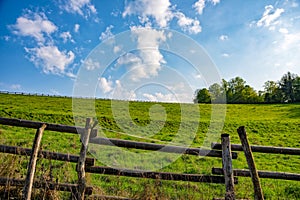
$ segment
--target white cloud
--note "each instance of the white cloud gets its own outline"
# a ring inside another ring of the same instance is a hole
[[[47,19],[46,15],[43,13],[34,13],[30,11],[28,11],[28,13],[21,17],[17,18],[16,24],[11,26],[12,29],[14,29],[12,33],[23,36],[29,36],[34,38],[39,42],[44,42],[45,40],[45,34],[49,35],[57,30],[57,28],[54,23],[53,23]]]
[[[16,90],[20,90],[22,88],[20,84],[12,84],[10,87],[11,89]]]
[[[111,92],[113,89],[113,83],[109,78],[108,81],[105,77],[101,77],[100,79],[99,77],[99,87],[103,92],[105,94]]]
[[[126,66],[130,72],[132,81],[139,81],[140,79],[153,77],[158,75],[159,70],[161,69],[161,65],[165,63],[163,56],[159,50],[159,44],[167,39],[166,38],[164,31],[160,31],[153,29],[147,28],[143,28],[131,27],[132,36],[136,37],[138,51],[136,55],[132,53],[128,53],[122,56],[117,60],[117,64]]]
[[[100,67],[100,63],[96,61],[94,61],[90,58],[89,58],[84,62],[84,66],[87,70],[91,71],[97,69],[101,68]]]
[[[143,95],[147,100],[157,102],[177,102],[177,101],[176,97],[172,94],[163,94],[160,92],[158,92],[154,94],[144,93]]]
[[[177,23],[183,30],[191,34],[196,34],[201,32],[202,30],[201,26],[200,25],[200,21],[196,19],[194,19],[187,17],[182,13],[181,12],[177,12],[175,15],[178,19]]]
[[[269,6],[265,6],[265,10],[261,19],[256,23],[258,27],[264,26],[265,27],[270,27],[271,25],[275,25],[279,22],[277,20],[281,15],[284,11],[285,10],[281,8],[277,8],[276,11],[272,5],[267,5]]]
[[[288,32],[288,29],[284,28],[280,28],[279,31],[279,32],[284,34],[288,34],[289,30]]]
[[[79,24],[75,24],[74,27],[74,32],[78,33],[80,26]]]
[[[99,38],[101,41],[102,41],[109,38],[113,36],[112,32],[111,31],[113,27],[111,24],[110,26],[108,26],[104,32],[102,32]]]
[[[175,18],[178,20],[177,23],[183,30],[191,34],[196,34],[202,31],[201,30],[200,21],[196,19],[188,18],[184,13],[174,10],[176,6],[172,6],[171,2],[168,0],[152,1],[154,0],[138,0],[134,1],[130,1],[126,2],[125,9],[121,16],[125,17],[131,15],[137,15],[140,23],[145,25],[145,27],[151,27],[153,26],[152,22],[154,21],[156,25],[161,28],[164,28],[168,26],[169,22]],[[194,8],[198,9],[195,4]]]
[[[66,76],[74,77],[74,75],[68,71],[67,67],[71,64],[73,63],[75,56],[73,52],[71,51],[68,52],[64,51],[60,51],[57,46],[40,46],[42,47],[29,48],[25,48],[26,52],[29,53],[30,57],[29,56],[30,61],[34,63],[37,67],[41,67],[44,73],[49,73],[61,75],[68,75]]]
[[[210,0],[210,2],[214,5],[218,4],[219,2],[220,4],[220,0]]]
[[[117,46],[119,45],[115,46],[114,45],[113,52],[116,53],[117,53],[121,51],[121,46]]]
[[[85,12],[89,13],[87,14],[90,15],[90,13],[96,14],[98,12],[93,4],[91,4],[90,0],[66,0],[61,8],[70,13],[76,13],[82,15],[83,17]],[[87,17],[86,15],[85,17]]]
[[[202,14],[205,7],[205,0],[199,0],[193,5],[193,9],[194,7],[195,9],[200,16]]]
[[[284,39],[280,47],[281,47],[282,50],[287,50],[292,51],[292,49],[294,49],[299,50],[300,46],[300,32],[296,33],[287,33],[284,35]]]
[[[230,56],[228,53],[224,53],[223,52],[222,57],[226,57],[226,58]]]
[[[220,3],[220,0],[200,0],[196,1],[193,5],[193,7],[199,15],[203,14],[203,11],[206,6],[206,2],[210,2],[211,3],[215,6],[216,4]]]
[[[60,92],[59,92],[55,89],[50,89],[50,93],[54,95],[58,95],[57,96],[61,95]]]
[[[113,94],[111,94],[114,99],[125,100],[130,100],[132,101],[137,100],[137,97],[135,93],[132,89],[129,89],[123,86],[120,80],[116,80],[115,83],[115,87],[112,93]]]
[[[222,41],[224,41],[229,39],[227,35],[222,35],[218,38]]]
[[[60,35],[60,37],[63,39],[63,43],[66,43],[68,40],[72,42],[72,43],[76,42],[72,39],[72,34],[71,36],[70,32],[62,32]]]
[[[141,23],[149,23],[149,18],[153,18],[159,27],[166,27],[171,19],[173,18],[173,15],[171,9],[171,4],[169,0],[161,0],[157,1],[151,0],[134,0],[136,1],[132,1],[126,2],[125,8],[123,13],[122,14],[123,18],[129,15],[139,15],[139,19]]]

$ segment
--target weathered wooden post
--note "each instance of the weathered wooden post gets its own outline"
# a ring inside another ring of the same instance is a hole
[[[233,200],[235,199],[234,186],[233,167],[232,166],[232,156],[231,151],[230,138],[229,134],[223,134],[221,135],[222,147],[222,164],[223,172],[225,180],[226,192],[225,196],[225,200]]]
[[[92,127],[92,120],[91,118],[87,118],[86,121],[85,130],[83,134],[81,134],[81,140],[82,144],[81,146],[80,155],[77,166],[78,182],[78,190],[76,196],[77,196],[77,200],[84,200],[84,195],[86,187],[85,169],[85,165],[86,155],[88,148],[88,144]]]
[[[46,128],[46,124],[43,124],[42,127],[39,128],[36,133],[33,144],[32,151],[30,158],[30,161],[28,165],[28,169],[25,182],[23,193],[23,197],[21,197],[25,200],[30,200],[31,198],[32,189],[35,171],[36,167],[36,163],[40,147],[42,137],[44,129]]]
[[[238,128],[237,131],[239,135],[242,146],[248,165],[254,188],[254,190],[255,200],[262,200],[264,199],[260,182],[257,170],[255,164],[251,149],[248,141],[246,131],[244,126],[242,126]]]

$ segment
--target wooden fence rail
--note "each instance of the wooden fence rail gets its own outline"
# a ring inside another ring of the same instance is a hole
[[[72,126],[57,124],[41,122],[38,122],[26,120],[17,119],[7,118],[0,117],[0,124],[5,125],[15,126],[19,127],[32,128],[37,129],[43,125],[44,123],[47,126],[45,130],[68,133],[79,134],[83,134],[85,130],[85,128],[81,127]],[[90,137],[96,137],[97,135],[97,129],[93,129],[93,130]]]
[[[132,141],[108,138],[97,138],[97,131],[93,126],[79,127],[48,123],[6,118],[0,117],[0,124],[5,125],[37,129],[44,124],[46,126],[45,130],[78,134],[85,136],[86,131],[90,131],[90,139],[88,136],[86,142],[81,136],[81,142],[83,142],[81,152],[81,156],[72,155],[39,150],[37,156],[49,159],[61,160],[62,161],[76,162],[77,166],[84,166],[84,170],[80,170],[78,174],[79,179],[78,184],[61,184],[49,182],[34,182],[33,185],[34,188],[48,187],[50,189],[52,188],[63,191],[70,191],[82,199],[84,196],[82,192],[86,194],[91,194],[92,192],[90,188],[85,186],[85,181],[81,175],[85,173],[93,173],[143,178],[178,181],[204,182],[207,183],[219,183],[224,184],[225,182],[224,176],[216,175],[186,174],[163,172],[156,172],[136,170],[120,169],[115,169],[107,167],[98,166],[94,166],[95,160],[91,158],[85,158],[87,145],[88,145],[87,141],[94,144],[116,146],[126,148],[132,148],[146,150],[152,150],[170,153],[176,153],[203,156],[217,157],[222,158],[222,151],[197,148],[191,148],[180,146],[175,146]],[[18,147],[14,146],[0,145],[0,152],[21,155],[26,155],[28,156],[32,155],[32,150],[27,148]],[[0,185],[7,185],[24,186],[24,180],[14,179],[0,178]],[[232,154],[232,158],[236,159],[238,154],[234,152]],[[237,183],[237,178],[234,178],[234,182]]]
[[[281,172],[262,171],[261,171],[258,171],[258,174],[260,178],[280,179],[285,180],[291,180],[300,181],[300,174],[291,173]],[[250,171],[245,169],[233,169],[233,172],[234,176],[249,177],[250,177]],[[222,175],[223,173],[222,168],[212,168],[212,174],[218,175]]]
[[[252,152],[264,153],[279,154],[296,155],[300,155],[300,148],[292,148],[282,147],[264,146],[259,146],[251,145],[251,148]],[[231,150],[234,151],[243,151],[242,146],[243,145],[237,144],[231,144]],[[211,148],[217,150],[221,150],[222,148],[221,144],[219,143],[211,143]]]
[[[45,188],[51,190],[66,191],[74,193],[77,191],[79,185],[75,184],[57,183],[53,182],[48,182],[50,181],[44,182],[38,181],[34,181],[33,186],[35,188]],[[21,179],[16,179],[4,178],[0,177],[0,185],[5,186],[14,186],[23,187],[25,183],[25,180]],[[90,195],[92,194],[93,188],[91,187],[86,187],[85,194]]]
[[[162,180],[183,181],[197,182],[214,183],[220,183],[224,184],[225,182],[224,176],[201,175],[199,174],[180,174],[176,173],[160,172],[145,171],[139,170],[117,169],[101,166],[87,166],[85,170],[89,173],[93,173],[111,175],[125,176],[132,177],[143,178],[158,179]],[[237,178],[234,179],[235,183],[239,183],[238,182]]]
[[[196,155],[200,156],[217,157],[222,158],[222,151],[216,151],[208,149],[195,148],[191,148],[178,146],[165,145],[161,144],[157,144],[142,142],[138,142],[126,140],[107,138],[91,138],[89,142],[94,144],[105,145],[122,147],[126,148],[130,148],[146,150],[161,151],[161,152],[176,153],[183,154]],[[232,158],[235,159],[237,158],[237,154],[236,152],[232,152]]]
[[[107,138],[96,138],[98,130],[94,128],[91,132],[90,141],[88,142],[95,144],[115,146],[128,148],[132,148],[146,150],[153,150],[155,151],[160,150],[161,152],[176,153],[203,156],[213,157],[217,157],[222,158],[222,152],[208,149],[194,148],[157,144],[142,142],[138,142],[126,140]],[[36,129],[40,127],[44,124],[48,125],[45,130],[70,133],[76,133],[83,134],[86,128],[80,127],[63,125],[59,124],[46,123],[42,122],[36,122],[27,120],[13,119],[0,117],[0,124],[5,125],[16,126],[21,127],[32,128]],[[232,151],[232,158],[235,159],[237,158],[237,153]]]
[[[75,155],[59,153],[48,151],[40,151],[38,155],[38,157],[44,158],[46,159],[50,159],[62,161],[78,163],[79,156]],[[0,145],[0,152],[4,153],[20,155],[27,156],[31,156],[32,150],[33,149],[18,147],[19,146],[14,146]],[[95,159],[93,158],[86,158],[85,163],[85,165],[91,166],[94,165],[95,161]]]

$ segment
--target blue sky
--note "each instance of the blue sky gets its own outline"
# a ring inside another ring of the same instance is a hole
[[[194,71],[190,63],[180,57],[162,49],[162,45],[171,41],[172,35],[168,30],[173,30],[193,40],[202,47],[209,57],[218,71],[220,77],[227,80],[236,76],[241,76],[249,84],[257,90],[261,90],[265,81],[270,80],[279,80],[283,74],[289,71],[300,75],[300,2],[296,0],[283,0],[279,1],[267,0],[163,0],[109,1],[77,0],[37,1],[1,0],[0,5],[0,58],[1,62],[0,75],[0,90],[17,91],[36,93],[66,95],[70,96],[74,94],[74,88],[83,69],[96,74],[95,91],[89,95],[109,98],[113,97],[120,98],[115,91],[120,91],[131,99],[162,101],[191,101],[193,92],[196,88],[207,87],[210,81],[198,71]],[[102,66],[101,61],[90,60],[91,56],[97,57],[92,52],[111,38],[117,37],[125,31],[130,35],[135,35],[137,49],[150,45],[152,50],[138,50],[127,53],[118,43],[114,42],[112,48],[113,52],[123,52],[108,66]],[[183,40],[178,42],[177,49],[185,45]],[[105,73],[98,74],[100,69],[106,69]],[[148,31],[141,31],[144,27]],[[129,82],[134,84],[130,86]]]

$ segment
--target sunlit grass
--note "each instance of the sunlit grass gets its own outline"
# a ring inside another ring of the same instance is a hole
[[[158,103],[148,102],[129,102],[129,119],[126,109],[127,102],[115,101],[112,105],[110,100],[96,100],[95,105],[97,118],[99,122],[99,128],[103,128],[103,132],[108,137],[149,142],[165,143],[172,142],[181,125],[188,136],[198,124],[192,146],[201,147],[210,124],[211,112],[211,105],[202,104],[198,105],[159,103],[159,107],[155,107]],[[300,141],[299,137],[300,129],[300,104],[280,104],[268,105],[260,104],[238,105],[232,104],[227,106],[224,126],[220,133],[230,133],[232,143],[240,143],[236,129],[240,126],[245,126],[248,134],[249,142],[254,145],[293,147],[300,148]],[[113,195],[141,198],[148,196],[153,199],[157,198],[164,199],[210,199],[223,196],[225,189],[223,185],[213,184],[193,183],[174,181],[161,181],[133,178],[88,174],[89,184],[97,186],[99,193]],[[71,98],[12,95],[0,94],[0,117],[6,117],[71,125],[75,125],[73,117]],[[217,158],[212,158],[183,155],[170,165],[165,167],[160,171],[182,173],[188,173],[211,174],[211,167],[222,167],[221,159]],[[300,173],[300,156],[261,154],[255,153],[254,157],[258,170],[264,170]],[[78,154],[80,147],[79,136],[75,134],[68,134],[49,131],[45,131],[42,141],[42,148],[46,150],[65,153]],[[280,195],[284,199],[299,199],[300,183],[295,181],[289,181],[262,179],[263,191],[267,199],[273,199]],[[16,145],[31,148],[34,135],[37,130],[0,125],[0,143],[8,145]],[[53,164],[53,176],[63,182],[76,182],[75,164],[44,160],[40,159],[38,165],[49,178],[49,166]],[[236,191],[238,198],[253,198],[253,192],[250,179],[240,177],[239,182],[236,186]],[[13,175],[16,170],[24,175],[28,157],[20,157],[22,164],[6,169]],[[240,151],[238,159],[233,161],[233,168],[248,168],[244,155]],[[155,133],[146,128],[151,122],[151,114],[151,110],[155,115],[154,121],[157,125],[163,127]],[[0,159],[2,163],[11,163],[15,156],[1,154]],[[189,113],[182,121],[181,116],[182,110],[181,106],[185,106],[183,110]],[[198,110],[200,110],[200,119],[195,117]],[[113,109],[117,109],[117,118],[113,114]],[[132,127],[137,127],[138,132],[132,132]],[[84,100],[83,100],[82,112],[84,112]],[[160,112],[160,108],[164,108],[164,113]],[[84,117],[80,123],[84,126]],[[215,142],[220,142],[219,136]],[[137,152],[140,150],[131,150]]]

